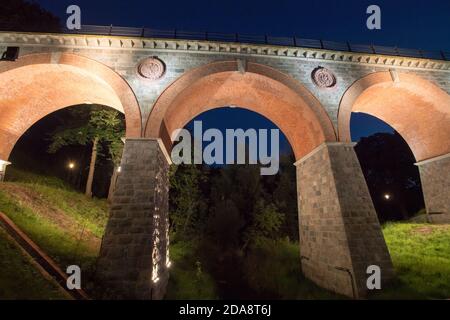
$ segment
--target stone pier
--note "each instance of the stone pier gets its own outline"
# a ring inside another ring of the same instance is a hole
[[[393,277],[393,269],[391,260],[369,192],[356,155],[353,149],[353,144],[343,143],[325,143],[297,162],[297,179],[299,211],[300,248],[302,269],[305,276],[320,286],[350,297],[359,298],[364,297],[367,292],[367,266],[376,265],[381,268],[381,277],[383,285]]]
[[[423,161],[415,164],[419,167],[421,181],[427,213],[432,214],[438,213],[443,214],[450,215],[450,153],[444,155]]]
[[[170,264],[168,253],[168,193],[169,183],[168,179],[169,159],[160,140],[152,139],[126,139],[121,165],[121,171],[118,178],[110,209],[110,215],[103,240],[96,272],[98,285],[106,299],[160,299],[164,297],[168,279],[168,268]]]

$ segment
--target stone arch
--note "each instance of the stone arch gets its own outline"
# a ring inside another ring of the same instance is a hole
[[[339,107],[338,124],[339,141],[350,142],[350,118],[352,112],[363,112],[379,118],[399,132],[408,144],[418,162],[433,158],[450,153],[450,95],[431,82],[411,73],[402,73],[395,71],[389,72],[379,72],[371,74],[360,79],[350,86],[343,96]]]
[[[164,296],[169,274],[170,258],[168,253],[169,233],[169,204],[169,163],[166,151],[171,149],[170,133],[182,127],[198,114],[214,108],[233,105],[248,109],[261,114],[276,124],[287,137],[296,156],[300,246],[302,272],[310,279],[322,287],[356,298],[366,294],[366,267],[374,264],[382,267],[384,283],[392,277],[392,263],[352,144],[337,142],[333,126],[326,112],[314,96],[294,79],[272,68],[258,64],[239,61],[226,61],[205,65],[188,72],[170,85],[161,95],[154,105],[147,123],[143,139],[126,139],[121,169],[98,262],[99,270],[103,270],[103,280],[113,292],[113,296],[147,299],[160,299]],[[132,256],[127,254],[129,242],[138,243]],[[126,235],[131,241],[124,242],[116,235]],[[135,229],[136,225],[149,227]]]
[[[337,141],[333,125],[327,113],[316,98],[303,86],[294,79],[272,68],[259,64],[249,62],[243,68],[240,61],[225,61],[208,64],[195,69],[187,73],[172,83],[161,95],[154,105],[149,117],[145,130],[145,137],[152,138],[161,138],[167,150],[171,149],[170,133],[174,130],[183,127],[196,116],[211,109],[226,106],[237,106],[251,110],[261,114],[275,123],[285,134],[293,149],[297,160],[303,157],[322,143]]]
[[[139,105],[132,90],[124,79],[110,68],[96,61],[77,55],[65,53],[40,53],[26,55],[13,62],[0,62],[0,159],[7,160],[15,144],[22,134],[36,122],[45,116],[60,109],[70,106],[87,103],[102,104],[113,108],[125,114],[127,137],[141,137],[141,117]]]

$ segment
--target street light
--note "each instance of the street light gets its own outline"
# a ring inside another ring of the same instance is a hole
[[[70,162],[68,165],[68,168],[72,170],[73,169],[75,168],[75,163],[74,162]]]
[[[386,200],[390,200],[391,199],[391,195],[386,193],[385,195],[384,193],[384,197]]]

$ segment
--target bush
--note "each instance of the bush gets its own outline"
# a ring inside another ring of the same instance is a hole
[[[182,241],[170,245],[170,257],[172,264],[170,272],[170,277],[166,297],[169,300],[191,300],[198,299],[202,300],[213,299],[217,299],[217,294],[213,278],[205,271],[201,262],[197,258],[197,245],[195,241]]]

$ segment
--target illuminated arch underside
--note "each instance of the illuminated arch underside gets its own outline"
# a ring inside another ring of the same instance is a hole
[[[201,67],[189,73],[173,83],[161,96],[154,106],[146,127],[145,136],[155,138],[161,137],[169,151],[171,147],[169,136],[175,130],[183,127],[191,120],[201,113],[215,108],[227,106],[237,106],[259,113],[274,122],[285,134],[293,149],[297,160],[307,154],[323,142],[336,140],[334,130],[330,120],[320,104],[308,91],[293,79],[273,69],[260,65],[248,63],[246,72],[238,72],[236,62],[220,62]]]
[[[351,141],[350,132],[350,118],[351,112],[362,112],[377,117],[399,132],[408,144],[415,156],[417,161],[421,161],[450,153],[450,96],[434,84],[417,76],[410,74],[398,73],[398,82],[394,82],[389,72],[379,72],[362,78],[349,88],[342,100],[339,113],[339,137],[341,141]]]
[[[0,159],[7,160],[14,145],[23,133],[35,123],[47,115],[63,108],[75,105],[88,103],[99,104],[111,107],[125,114],[127,129],[127,136],[136,137],[141,136],[141,120],[139,107],[133,93],[124,80],[108,67],[89,59],[75,55],[65,54],[58,56],[58,63],[53,63],[52,54],[32,54],[21,58],[15,62],[6,62],[0,63]]]

